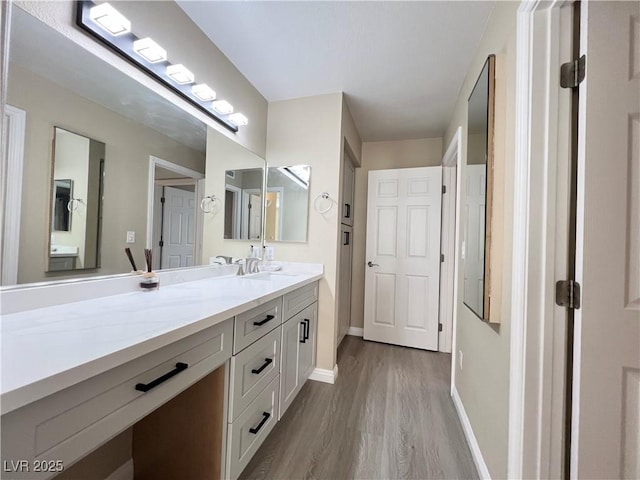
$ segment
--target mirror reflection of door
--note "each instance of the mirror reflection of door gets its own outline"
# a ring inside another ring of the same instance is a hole
[[[243,192],[243,209],[242,216],[243,220],[241,231],[241,238],[252,240],[259,240],[261,237],[262,201],[262,194],[261,190],[245,189]]]
[[[62,231],[66,232],[70,231],[71,227],[70,223],[71,219],[70,210],[71,201],[73,197],[72,195],[73,181],[69,179],[62,180],[54,179],[54,190],[52,224],[53,231]]]
[[[309,198],[309,190],[311,175],[311,167],[306,165],[294,165],[296,166],[268,167],[267,178],[265,233],[266,241],[305,242],[307,237]]]
[[[155,164],[154,175],[155,191],[154,195],[153,236],[152,242],[154,255],[153,269],[185,268],[195,265],[197,244],[196,240],[197,220],[199,209],[199,204],[196,200],[196,187],[197,179]]]
[[[163,197],[162,236],[161,261],[160,268],[177,268],[193,266],[194,262],[195,215],[196,211],[195,192],[195,185],[186,185],[173,187],[165,186]]]
[[[282,217],[281,213],[282,197],[283,193],[282,189],[276,190],[270,190],[266,194],[266,202],[265,209],[266,213],[265,232],[265,239],[268,241],[275,241],[282,240]]]

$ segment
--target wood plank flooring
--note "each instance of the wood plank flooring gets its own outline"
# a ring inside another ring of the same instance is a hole
[[[364,341],[360,338],[347,336],[341,345],[338,358],[339,374],[335,386],[309,380],[242,474],[241,479],[406,479],[477,479],[478,475],[450,396],[450,355]]]

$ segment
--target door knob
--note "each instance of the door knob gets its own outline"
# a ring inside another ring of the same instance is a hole
[[[367,265],[370,267],[376,267],[380,265],[376,264],[375,264],[370,261],[368,261]]]

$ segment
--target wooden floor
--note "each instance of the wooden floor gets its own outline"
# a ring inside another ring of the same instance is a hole
[[[450,355],[363,341],[356,337],[346,337],[341,346],[338,357],[339,375],[335,386],[309,380],[286,413],[271,433],[242,474],[242,479],[405,479],[476,479],[478,475],[450,396]]]

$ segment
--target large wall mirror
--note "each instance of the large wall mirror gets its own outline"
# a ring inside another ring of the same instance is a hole
[[[267,171],[267,184],[265,198],[265,242],[279,241],[288,242],[306,242],[307,236],[309,205],[309,191],[311,176],[311,167],[307,165],[297,165],[281,167],[269,167]]]
[[[207,126],[202,122],[70,40],[14,4],[12,9],[9,65],[6,103],[25,115],[22,190],[17,284],[90,276],[130,273],[131,267],[124,253],[124,247],[130,247],[140,268],[142,264],[148,236],[148,202],[150,179],[150,157],[161,159],[196,177],[204,176],[207,144]],[[156,175],[155,184],[178,190],[183,197],[194,194],[193,178],[170,171]],[[187,232],[166,231],[164,241],[179,234],[188,243],[194,241],[194,235],[203,235],[191,221]],[[184,265],[204,263],[200,254]],[[188,202],[190,210],[199,208],[200,199]],[[175,266],[174,262],[166,261],[166,267]]]
[[[464,211],[465,219],[464,254],[464,291],[463,296],[464,304],[483,320],[489,320],[490,266],[492,189],[495,89],[495,55],[490,55],[487,60],[477,81],[468,102],[467,159],[465,169],[466,198]]]
[[[55,126],[54,132],[52,193],[50,212],[51,218],[48,272],[59,271],[94,269],[100,267],[100,249],[103,176],[105,160],[105,143],[80,135]]]

